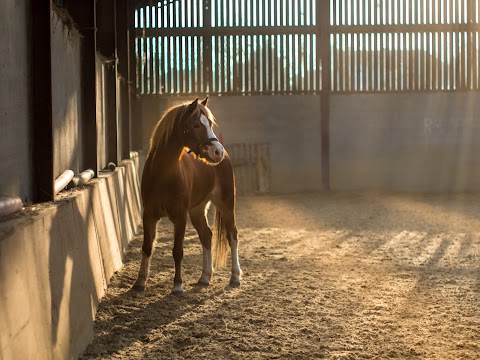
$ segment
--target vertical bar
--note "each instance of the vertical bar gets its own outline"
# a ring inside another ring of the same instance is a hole
[[[285,37],[286,41],[285,46],[286,57],[285,55],[286,63],[285,71],[286,73],[286,78],[285,89],[288,94],[292,89],[291,74],[291,56],[290,35],[286,34]],[[288,8],[288,3],[287,5],[287,10]]]
[[[129,110],[128,119],[130,130],[130,147],[133,149],[139,149],[143,147],[142,142],[142,132],[140,126],[132,126],[132,120],[141,117],[136,115],[138,111],[136,97],[136,89],[137,89],[135,72],[136,68],[135,62],[137,62],[135,48],[135,30],[136,32],[135,23],[135,7],[131,2],[127,1],[127,34],[128,42],[127,46],[128,54],[128,75],[127,79],[128,83],[128,104]]]
[[[269,90],[268,83],[267,67],[268,61],[268,36],[266,35],[261,35],[262,52],[261,56],[262,60],[262,92],[265,92],[264,93]]]
[[[390,33],[386,33],[385,36],[386,43],[385,46],[385,88],[388,92],[388,90],[392,90],[392,72],[391,74],[392,67],[391,56],[392,52],[391,43],[391,38],[392,34]]]
[[[131,148],[130,139],[130,112],[128,73],[128,6],[126,0],[117,0],[115,9],[116,17],[116,37],[118,64],[118,83],[119,101],[120,103],[118,108],[119,112],[118,117],[120,123],[119,126],[119,130],[121,139],[120,156],[123,159],[130,158],[130,152]],[[152,72],[152,77],[154,80],[154,85],[156,82],[155,76]],[[156,90],[152,87],[153,93]]]
[[[474,55],[476,51],[475,46],[474,32],[471,27],[467,33],[467,64],[466,68],[467,80],[467,85],[468,89],[474,89]],[[473,25],[475,20],[475,5],[473,0],[467,0],[467,17],[466,21],[469,25]]]
[[[254,36],[255,40],[255,46],[256,52],[255,57],[256,77],[256,91],[260,93],[261,87],[261,78],[262,80],[261,73],[262,69],[261,68],[262,64],[261,55],[261,47],[260,42],[261,36],[257,35]]]
[[[475,37],[475,41],[474,45],[475,49],[474,54],[475,57],[474,62],[475,80],[474,89],[479,91],[480,87],[479,60],[479,33],[477,30],[475,33],[474,31]]]
[[[359,91],[362,89],[362,67],[361,50],[360,46],[361,42],[360,39],[362,35],[363,34],[357,33],[356,36],[356,90]]]
[[[278,91],[279,86],[278,75],[278,52],[277,54],[278,49],[276,40],[277,36],[275,35],[270,35],[270,71],[270,89],[272,94],[277,93]]]
[[[367,46],[368,42],[368,34],[362,34],[361,54],[362,58],[362,66],[361,68],[362,80],[361,84],[363,92],[364,91],[368,90],[368,82],[369,84],[368,78],[369,74],[368,67]]]
[[[356,59],[354,48],[355,50],[355,35],[357,34],[351,33],[348,34],[349,42],[348,41],[349,49],[349,84],[348,88],[350,92],[356,90],[355,77],[355,71],[356,73],[355,64],[355,57]]]
[[[379,90],[379,61],[378,40],[378,33],[374,33],[370,36],[372,36],[372,45],[371,43],[372,49],[372,81],[373,83],[372,90]]]
[[[171,72],[170,68],[171,56],[170,45],[171,41],[171,37],[164,36],[163,39],[163,49],[164,66],[163,71],[164,69],[164,74],[163,81],[164,89],[163,93],[165,94],[169,93],[169,89],[171,88]]]
[[[245,50],[246,55],[245,72],[245,92],[249,94],[251,93],[251,88],[252,90],[251,83],[252,74],[251,55],[251,45],[252,47],[251,39],[251,35],[246,35],[245,38],[246,45]]]
[[[222,70],[223,66],[222,61],[223,63],[223,59],[221,55],[222,46],[220,41],[220,37],[215,35],[214,40],[215,38],[216,59],[217,59],[215,72],[217,77],[216,80],[216,92],[220,93],[221,91],[221,83],[222,75],[224,72]]]
[[[223,70],[223,83],[222,87],[224,92],[228,92],[229,90],[230,68],[229,60],[228,40],[228,36],[223,36],[221,37],[222,41],[222,48]]]
[[[82,84],[82,114],[81,118],[83,129],[83,163],[80,165],[84,168],[91,168],[97,173],[98,168],[97,149],[97,130],[96,107],[96,93],[97,89],[96,82],[96,45],[95,32],[96,16],[95,1],[90,0],[85,2],[68,4],[68,9],[73,19],[76,23],[82,35],[82,51],[81,58]],[[102,152],[102,157],[104,152],[104,148],[98,150]],[[132,13],[132,23],[134,18]],[[135,73],[135,69],[133,69],[133,74]],[[46,83],[48,92],[48,83]]]
[[[142,42],[142,57],[143,55],[142,62],[142,93],[147,93],[148,91],[148,84],[149,86],[148,79],[148,64],[149,66],[148,57],[148,38],[144,37],[143,36],[141,40]]]
[[[438,42],[439,38],[437,32],[433,33],[432,34],[432,90],[439,90],[438,85],[438,65],[439,59],[438,46]]]
[[[107,145],[107,162],[118,163],[120,157],[118,143],[119,145],[119,130],[117,112],[117,70],[116,51],[117,47],[116,40],[116,0],[106,0],[101,2],[96,2],[97,26],[96,38],[97,44],[97,50],[107,59],[104,65],[106,72],[106,82],[105,86],[106,92],[105,101],[105,105]],[[147,48],[144,41],[143,50],[143,60],[147,60]],[[143,84],[144,89],[148,83],[144,77]],[[145,77],[147,74],[146,68],[143,72]],[[144,20],[142,25],[145,26],[145,17]]]
[[[245,63],[245,56],[244,52],[245,46],[245,36],[241,35],[238,42],[239,46],[239,52],[238,50],[239,56],[239,69],[240,89],[241,93],[244,94],[245,92],[245,84],[246,86],[245,79],[245,73],[244,69]]]
[[[386,83],[385,78],[385,52],[384,48],[385,44],[385,38],[386,34],[381,32],[380,37],[380,44],[379,42],[380,49],[379,53],[380,57],[379,62],[380,74],[379,78],[380,82],[380,91],[384,91],[386,90],[385,83]]]
[[[455,69],[456,67],[455,75],[455,79],[456,89],[462,89],[464,86],[461,76],[461,34],[460,30],[455,32],[456,37],[455,44],[456,47],[455,52],[456,57],[455,58]],[[457,20],[458,18],[458,13],[457,15]]]
[[[208,93],[210,93],[213,85],[212,80],[212,46],[211,42],[212,40],[212,36],[207,35],[203,37],[203,57],[204,67],[203,65],[204,77],[203,75],[204,82],[203,89]],[[203,24],[204,28],[208,30],[212,28],[211,19],[212,15],[211,10],[211,0],[204,0],[203,5]]]
[[[178,92],[181,94],[183,94],[185,90],[184,85],[185,76],[184,69],[185,54],[184,43],[184,36],[179,36],[177,37],[179,46],[178,50],[179,58],[178,62],[177,71],[179,77],[179,81]]]
[[[300,50],[301,58],[301,84],[300,86],[302,93],[305,93],[307,89],[306,84],[306,73],[307,65],[306,48],[305,43],[306,35],[302,33],[299,37]]]
[[[417,48],[419,52],[418,55],[418,64],[417,71],[418,69],[417,75],[418,89],[421,90],[425,90],[425,86],[424,75],[425,75],[424,64],[425,55],[424,48],[424,34],[425,33],[421,32],[417,34]]]
[[[412,90],[416,89],[415,80],[415,72],[416,74],[415,65],[415,59],[417,55],[417,52],[415,48],[416,47],[415,34],[417,33],[410,33],[409,36],[409,73],[408,90]]]
[[[454,56],[454,46],[455,33],[453,32],[448,32],[447,34],[448,40],[447,45],[448,43],[448,57],[449,61],[448,74],[448,78],[449,90],[454,90],[455,86],[454,85],[455,61]]]
[[[150,55],[149,56],[149,72],[150,76],[149,87],[149,93],[151,94],[155,93],[155,86],[154,88],[155,82],[154,59],[154,54],[153,47],[154,37],[149,37],[149,46],[150,44],[149,51]],[[120,1],[122,0],[118,0],[116,1]]]
[[[425,53],[426,57],[425,62],[425,90],[430,90],[432,89],[431,72],[432,68],[431,63],[432,59],[431,52],[432,32],[427,32],[429,33],[425,33],[426,46]]]
[[[345,85],[345,34],[338,34],[340,42],[339,47],[339,84],[338,89],[343,92],[346,90]]]
[[[32,11],[32,25],[33,31],[32,47],[33,99],[33,115],[32,119],[33,139],[33,173],[34,179],[33,198],[35,202],[54,201],[54,163],[53,154],[54,150],[53,137],[52,89],[51,35],[51,22],[52,6],[50,0],[34,1],[31,3]]]
[[[322,60],[322,80],[321,103],[321,155],[322,183],[324,190],[330,190],[330,99],[331,85],[330,81],[331,75],[331,66],[330,62],[331,56],[331,49],[329,40],[330,36],[330,1],[322,1],[317,3],[316,14],[316,22],[319,35],[319,45],[317,55]]]
[[[233,93],[236,92],[236,76],[235,55],[235,36],[229,35],[228,37],[227,35],[228,41],[228,51],[227,49],[228,54],[229,68],[230,74],[228,83],[229,85],[229,92]]]
[[[144,57],[143,56],[143,38],[139,37],[137,38],[136,39],[137,47],[136,66],[137,70],[136,72],[137,88],[139,93],[143,93],[143,74],[142,76],[143,61]]]
[[[279,71],[279,92],[284,93],[285,89],[284,90],[285,79],[284,81],[285,67],[285,60],[286,56],[285,51],[285,45],[283,40],[285,35],[278,35],[277,39],[278,41],[278,45],[280,50],[279,65],[278,69]]]
[[[237,35],[232,35],[234,36],[231,36],[233,44],[233,51],[231,55],[233,62],[233,87],[232,91],[237,95],[240,91],[240,82],[239,69],[239,65],[237,59],[238,54],[237,47]]]
[[[402,87],[402,91],[408,90],[408,73],[410,70],[408,66],[408,58],[407,54],[408,54],[407,50],[410,46],[407,46],[408,33],[403,33],[401,34],[402,38],[402,60],[401,67],[403,76]]]

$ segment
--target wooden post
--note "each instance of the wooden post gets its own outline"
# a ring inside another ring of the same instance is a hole
[[[105,106],[107,145],[107,163],[111,162],[118,164],[119,159],[118,142],[117,103],[117,64],[116,41],[116,0],[102,0],[97,3],[97,50],[107,59],[105,89],[106,91]]]
[[[119,109],[119,113],[121,140],[121,147],[120,151],[121,159],[128,159],[130,156],[130,136],[129,101],[128,78],[129,74],[128,67],[129,58],[128,53],[128,11],[127,0],[117,0],[116,11],[117,18],[116,25],[116,38],[118,62],[119,88],[119,98],[120,104]]]
[[[466,86],[468,90],[472,90],[475,88],[474,81],[475,67],[474,56],[477,52],[474,35],[476,34],[473,30],[475,11],[475,6],[474,2],[479,0],[468,0],[467,6],[467,15],[468,17],[467,22],[469,26],[467,33],[467,60],[467,64],[466,71],[467,81]]]
[[[203,82],[203,87],[201,92],[210,93],[212,92],[212,71],[211,36],[209,35],[205,35],[203,41],[204,48],[203,49],[203,59],[204,63],[203,70],[204,75]],[[209,30],[211,27],[211,0],[204,0],[204,10],[203,14],[204,28]]]
[[[67,3],[67,9],[77,25],[82,36],[81,72],[82,74],[82,111],[83,136],[83,163],[82,167],[91,169],[98,173],[97,141],[98,137],[97,132],[96,95],[96,27],[96,12],[95,6],[96,0],[89,0],[85,1],[72,1]]]
[[[135,46],[136,33],[135,24],[135,5],[131,2],[127,0],[128,14],[128,73],[129,95],[129,110],[130,132],[130,147],[137,150],[142,148],[142,127],[141,123],[142,119],[138,114],[137,109],[139,105],[137,99],[136,57]],[[132,126],[134,119],[139,126]]]
[[[31,2],[32,12],[32,46],[33,104],[32,130],[33,142],[33,198],[35,202],[39,202],[50,201],[54,199],[53,127],[52,104],[52,81],[51,42],[51,25],[52,9],[51,0],[39,0]]]
[[[321,62],[322,69],[321,112],[321,157],[322,179],[323,190],[330,190],[330,104],[331,82],[331,60],[330,37],[330,1],[321,1],[317,3],[317,11],[316,18],[319,35],[317,35],[317,53]]]

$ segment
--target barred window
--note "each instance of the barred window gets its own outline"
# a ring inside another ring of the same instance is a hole
[[[322,58],[329,57],[327,74],[331,91],[341,92],[427,91],[478,90],[480,86],[479,33],[479,3],[475,0],[332,0],[328,3],[318,0],[166,0],[144,2],[135,12],[137,67],[137,87],[140,94],[304,94],[319,93],[322,89]],[[325,8],[329,9],[328,31],[326,53],[321,53],[319,15]]]

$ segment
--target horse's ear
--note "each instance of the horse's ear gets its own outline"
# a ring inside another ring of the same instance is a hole
[[[198,104],[199,98],[196,98],[192,103],[188,105],[187,112],[192,112],[197,108]]]
[[[208,102],[208,96],[201,102],[203,104],[201,105],[207,106]]]

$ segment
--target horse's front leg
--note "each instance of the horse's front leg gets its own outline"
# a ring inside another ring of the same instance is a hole
[[[170,219],[174,224],[174,238],[173,255],[175,266],[174,285],[172,290],[172,294],[178,296],[183,296],[184,292],[182,286],[182,263],[184,251],[183,249],[184,245],[184,240],[186,225],[186,211],[185,214]]]
[[[149,270],[153,251],[153,242],[155,237],[156,225],[158,218],[152,217],[146,212],[144,212],[143,220],[144,234],[144,239],[142,249],[142,258],[138,276],[132,288],[133,290],[140,291],[144,291],[149,274]]]
[[[213,272],[212,255],[211,247],[212,243],[212,232],[210,228],[205,214],[205,210],[206,204],[202,204],[189,212],[192,225],[193,225],[197,232],[202,245],[203,251],[203,264],[202,275],[198,281],[198,285],[208,286],[212,277]]]

